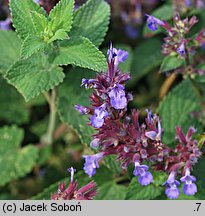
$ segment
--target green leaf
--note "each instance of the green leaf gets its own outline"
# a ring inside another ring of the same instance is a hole
[[[12,31],[8,31],[0,30],[0,69],[0,74],[5,74],[7,71],[15,61],[19,58],[20,54],[20,52],[21,42],[16,33]]]
[[[99,46],[102,42],[108,29],[108,27],[110,16],[110,7],[105,1],[101,0],[88,0],[85,4],[80,7],[74,14],[73,26],[70,35],[73,36],[77,36],[81,35],[87,38],[91,41],[97,46]]]
[[[22,39],[24,39],[29,35],[34,35],[35,31],[31,11],[35,11],[40,14],[45,15],[46,15],[46,13],[43,9],[42,7],[41,7],[32,0],[10,0],[9,3],[10,8],[12,17],[13,24],[16,29],[17,32]]]
[[[51,29],[54,33],[58,30],[62,29],[67,32],[69,32],[71,28],[72,24],[73,14],[74,4],[74,0],[60,0],[58,4],[52,9],[49,15],[50,22],[49,23],[49,29]]]
[[[164,129],[163,136],[163,140],[166,144],[170,145],[173,144],[175,136],[175,127],[177,126],[181,126],[185,133],[191,125],[200,128],[199,124],[196,119],[192,118],[190,114],[192,111],[196,112],[200,110],[200,104],[195,94],[193,86],[190,80],[184,80],[169,93],[161,103],[158,109],[158,111],[162,120],[162,128]]]
[[[23,137],[23,131],[14,126],[10,127],[5,126],[7,127],[0,128],[0,166],[1,171],[0,174],[0,186],[2,186],[11,181],[19,178],[24,176],[31,171],[32,167],[34,166],[38,156],[38,149],[31,145],[27,145],[26,147],[19,149],[21,141],[22,141]]]
[[[65,40],[59,43],[60,48],[59,55],[55,58],[54,63],[60,65],[64,65],[73,64],[84,68],[88,68],[97,71],[102,71],[107,69],[107,64],[106,60],[104,56],[87,38],[81,37],[76,37],[74,38],[69,40]]]
[[[47,18],[42,14],[38,13],[35,11],[31,11],[31,15],[33,22],[33,24],[35,29],[36,35],[41,36],[43,32],[44,32],[47,26]]]
[[[37,162],[37,163],[39,166],[46,165],[49,159],[51,158],[52,152],[51,146],[46,146],[44,147],[39,149],[39,158]]]
[[[171,19],[174,15],[175,14],[174,9],[172,4],[169,5],[165,4],[163,5],[162,6],[157,8],[152,14],[151,12],[151,15],[161,20],[162,19],[163,19],[167,21],[171,20]],[[158,30],[154,31],[152,31],[146,26],[148,25],[146,25],[143,30],[143,35],[146,37],[150,37],[154,35],[158,34],[162,32],[162,28],[159,27]]]
[[[4,91],[0,91],[0,105],[1,103],[0,112],[0,119],[3,120],[4,120],[9,123],[13,123],[20,124],[27,123],[29,120],[29,111],[24,100],[20,94],[18,93],[14,87],[6,83],[6,82],[7,81],[0,77],[0,83],[1,89]]]
[[[42,51],[46,49],[47,45],[41,38],[34,36],[29,35],[24,41],[21,48],[21,57],[26,58],[27,58],[36,53],[40,51]]]
[[[129,185],[128,190],[127,188],[126,200],[151,200],[156,198],[162,194],[164,189],[161,187],[157,187],[152,184],[145,186],[141,186],[143,185],[139,184],[138,179],[137,177],[134,177]]]
[[[114,182],[108,182],[98,187],[98,194],[96,198],[94,199],[99,200],[124,200],[126,195],[126,187],[122,185],[118,185]]]
[[[161,63],[163,59],[163,56],[161,52],[161,43],[159,39],[157,38],[153,38],[148,40],[147,40],[142,43],[134,50],[133,57],[133,61],[131,69],[131,73],[132,79],[130,82],[130,84],[134,83],[153,69],[159,66]]]
[[[42,93],[54,88],[56,86],[63,81],[65,75],[62,71],[63,69],[55,65],[53,65],[49,63],[44,55],[35,55],[30,58],[17,61],[10,69],[5,76],[9,83],[16,87],[19,92],[23,95],[26,101],[28,101]]]
[[[122,172],[122,168],[120,167],[121,163],[120,162],[116,162],[116,156],[114,155],[110,155],[108,156],[107,156],[103,159],[105,163],[105,165],[109,168],[112,173],[116,174],[120,174]]]
[[[157,187],[162,186],[165,181],[167,180],[168,176],[165,172],[159,171],[153,171],[151,172],[153,176],[153,182],[152,184]]]
[[[48,40],[48,43],[50,43],[56,40],[63,40],[68,38],[68,36],[66,32],[64,31],[66,30],[61,29],[59,31],[58,29],[53,37],[50,37],[52,38]]]
[[[163,61],[161,65],[160,71],[162,72],[166,72],[169,71],[174,70],[182,66],[185,66],[185,60],[176,56],[166,56]]]
[[[198,189],[198,193],[196,195],[197,197],[201,197],[201,199],[204,199],[205,197],[205,177],[204,172],[205,160],[205,156],[203,155],[199,160],[197,164],[193,167],[193,174],[197,179],[196,184],[197,182]],[[201,187],[200,189],[198,188]]]
[[[82,143],[89,145],[92,139],[92,133],[93,135],[95,131],[91,126],[87,126],[89,121],[87,116],[82,116],[76,109],[75,111],[74,105],[78,104],[85,105],[83,106],[89,105],[89,97],[90,91],[86,91],[84,88],[80,88],[80,85],[83,77],[89,78],[95,74],[91,73],[87,70],[79,68],[73,68],[68,74],[62,85],[59,88],[59,97],[57,103],[57,109],[60,116],[61,121],[62,121],[70,126],[75,130],[79,137]]]

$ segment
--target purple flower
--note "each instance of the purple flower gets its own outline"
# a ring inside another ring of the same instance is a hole
[[[191,0],[185,0],[185,3],[187,7],[191,7],[192,5],[192,4]]]
[[[70,182],[73,182],[74,178],[74,174],[76,171],[77,170],[72,167],[68,169],[68,172],[71,173],[71,177]]]
[[[74,106],[77,111],[78,111],[83,115],[88,114],[88,109],[85,107],[80,105],[76,105]]]
[[[82,80],[81,87],[84,86],[85,86],[86,89],[93,87],[93,85],[96,80],[94,79],[87,79],[83,78]]]
[[[158,25],[164,25],[164,22],[150,15],[145,15],[148,16],[147,23],[148,28],[152,31],[156,31],[158,29]]]
[[[37,4],[40,4],[40,0],[35,0],[33,1]]]
[[[196,3],[196,8],[201,9],[205,7],[205,5],[203,1],[204,0],[197,0]]]
[[[177,53],[180,54],[181,58],[182,57],[186,54],[185,50],[185,46],[184,43],[182,43],[177,50]]]
[[[89,177],[92,177],[96,172],[96,168],[99,168],[99,164],[98,164],[101,159],[103,158],[104,152],[99,152],[101,153],[98,153],[94,155],[90,156],[91,155],[84,155],[83,158],[85,158],[84,169],[85,173],[88,174]]]
[[[119,50],[115,49],[117,53],[117,58],[118,62],[123,62],[123,63],[127,60],[128,56],[128,52],[120,49]]]
[[[203,42],[201,46],[202,49],[205,50],[205,42]]]
[[[141,185],[145,186],[150,184],[153,180],[153,177],[151,173],[149,172],[148,171],[148,166],[144,165],[140,165],[139,162],[135,162],[135,171],[134,169],[133,173],[135,176],[139,176],[138,181]]]
[[[171,172],[167,180],[163,185],[166,185],[167,187],[165,191],[166,196],[171,199],[175,199],[178,198],[178,197],[180,193],[180,191],[178,187],[180,184],[175,178],[175,172]]]
[[[98,148],[100,144],[100,139],[96,138],[90,143],[90,146],[94,149],[98,149]]]
[[[6,20],[2,21],[0,21],[0,29],[5,30],[9,30],[10,29],[11,19],[12,18],[7,18]]]
[[[104,119],[108,116],[108,112],[106,110],[106,104],[104,104],[102,105],[94,110],[94,114],[90,119],[90,121],[93,127],[98,128],[102,127],[104,123]]]
[[[147,119],[146,119],[148,123],[148,124],[152,125],[154,120],[154,116],[155,117],[152,112],[152,110],[147,109],[145,110],[147,113]]]
[[[159,141],[161,141],[162,130],[160,120],[158,120],[158,131],[157,132],[155,131],[151,131],[145,132],[145,136],[152,140]]]
[[[108,55],[108,60],[109,62],[114,61],[114,67],[116,71],[117,69],[117,68],[120,62],[123,62],[124,63],[128,57],[128,52],[120,49],[118,51],[115,47],[114,49],[111,42],[110,47],[110,48],[107,53]]]
[[[183,191],[187,196],[192,195],[194,195],[197,191],[197,187],[195,183],[192,183],[196,181],[196,178],[194,176],[190,175],[190,170],[188,169],[186,169],[185,176],[184,175],[181,179],[180,178],[181,182],[186,183],[183,186]]]
[[[118,84],[114,86],[109,93],[110,100],[111,106],[118,110],[120,109],[124,109],[127,105],[127,99],[125,95],[124,86],[120,84]]]

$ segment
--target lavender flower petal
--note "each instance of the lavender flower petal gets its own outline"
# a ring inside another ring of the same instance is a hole
[[[124,109],[127,105],[127,98],[125,96],[124,86],[120,84],[118,84],[114,86],[109,93],[110,100],[111,106],[118,110],[120,109]]]
[[[88,174],[89,177],[92,177],[96,172],[96,168],[99,168],[99,164],[98,164],[101,159],[103,158],[104,152],[99,152],[101,153],[98,153],[94,155],[90,156],[91,155],[84,155],[83,158],[85,158],[84,169],[85,173]]]

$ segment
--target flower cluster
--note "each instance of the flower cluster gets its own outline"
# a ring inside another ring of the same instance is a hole
[[[166,180],[165,184],[167,187],[165,192],[168,197],[172,199],[178,197],[179,195],[179,191],[178,187],[180,184],[175,178],[178,172],[179,173],[184,174],[184,176],[180,178],[181,182],[184,183],[183,188],[183,192],[187,195],[193,195],[197,192],[197,188],[195,184],[196,179],[195,177],[190,175],[190,170],[197,162],[202,153],[201,152],[197,146],[197,142],[196,140],[192,140],[192,135],[197,131],[192,127],[190,127],[186,135],[186,137],[183,133],[181,128],[180,127],[176,127],[176,128],[178,143],[175,148],[175,149],[170,152],[170,154],[166,157],[165,164],[165,169],[168,170],[170,174],[167,181]]]
[[[143,17],[144,11],[148,12],[149,11],[160,1],[156,0],[126,0],[128,1],[122,0],[118,0],[116,5],[116,1],[112,0],[107,0],[112,6],[114,18],[118,17],[121,18],[122,23],[124,27],[124,30],[127,36],[131,39],[136,39],[139,35],[140,30],[139,27],[143,22]],[[116,23],[118,22],[113,22]]]
[[[69,186],[66,189],[66,183],[64,182],[59,185],[58,188],[57,192],[55,194],[51,195],[51,199],[54,200],[91,200],[95,197],[97,193],[95,192],[97,191],[96,187],[96,183],[93,181],[92,181],[83,187],[79,189],[77,189],[78,185],[78,180],[74,181],[74,172],[76,172],[76,170],[72,167],[68,169],[68,173],[69,171],[71,173],[71,177]]]
[[[111,44],[108,54],[108,73],[99,73],[95,79],[82,79],[82,86],[94,89],[90,97],[91,107],[85,107],[77,104],[75,107],[82,115],[90,115],[89,122],[98,132],[92,137],[94,138],[90,145],[93,149],[100,151],[96,154],[92,155],[84,155],[85,162],[84,167],[84,171],[91,177],[96,173],[96,169],[99,168],[99,162],[105,157],[109,155],[117,155],[117,161],[121,161],[121,168],[126,170],[130,163],[134,165],[133,175],[138,177],[139,183],[144,186],[148,185],[153,181],[153,177],[149,169],[148,164],[155,170],[165,171],[170,175],[165,184],[167,186],[166,195],[170,198],[177,198],[179,194],[178,188],[179,183],[174,179],[177,174],[185,175],[180,181],[185,182],[184,191],[185,195],[190,195],[196,193],[196,186],[194,190],[194,177],[189,175],[192,167],[197,161],[201,154],[196,140],[192,140],[192,136],[195,131],[191,126],[185,137],[180,127],[176,127],[178,142],[175,149],[172,149],[162,142],[162,130],[160,119],[158,115],[152,113],[151,110],[146,110],[147,116],[144,123],[140,124],[139,119],[139,111],[132,109],[130,115],[127,114],[127,104],[132,98],[132,94],[126,92],[124,85],[130,78],[129,73],[123,73],[118,70],[118,64],[125,61],[128,56],[127,52],[113,48]],[[172,191],[177,190],[177,195]]]
[[[188,74],[198,74],[200,75],[204,73],[204,71],[200,69],[194,68],[195,64],[194,59],[191,63],[190,60],[191,55],[193,57],[196,52],[196,48],[197,48],[204,45],[205,43],[205,36],[204,29],[198,34],[194,37],[190,37],[190,31],[193,26],[198,22],[196,16],[191,17],[190,19],[186,18],[182,20],[179,14],[178,13],[174,16],[173,21],[174,25],[172,26],[166,21],[165,20],[161,20],[150,15],[146,15],[148,16],[147,20],[147,24],[148,28],[152,31],[155,31],[160,27],[166,31],[168,36],[164,38],[164,43],[162,47],[162,51],[164,55],[177,56],[182,59],[184,59],[185,64],[183,65],[186,65],[186,69],[182,68],[178,68],[176,71],[179,73]]]
[[[148,16],[147,23],[148,26],[151,31],[155,31],[159,28],[157,27],[160,26],[167,31],[167,36],[164,40],[165,42],[163,45],[163,54],[168,55],[175,52],[176,53],[182,58],[188,58],[188,53],[193,53],[193,45],[192,47],[193,42],[191,38],[185,36],[190,32],[190,30],[198,21],[196,17],[194,15],[190,20],[187,18],[183,20],[182,21],[178,13],[173,19],[174,25],[175,26],[172,26],[167,22],[163,20],[160,20],[152,16],[146,15]]]
[[[190,11],[190,10],[194,8],[199,9],[201,9],[205,7],[205,3],[204,0],[173,0],[173,4],[175,9],[177,12],[186,13]]]

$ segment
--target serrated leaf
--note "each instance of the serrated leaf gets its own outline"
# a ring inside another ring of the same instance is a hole
[[[52,9],[49,15],[50,22],[49,23],[49,29],[55,33],[58,30],[62,29],[67,32],[69,32],[71,28],[73,19],[74,1],[75,0],[60,0],[58,4]]]
[[[120,167],[121,163],[120,162],[116,162],[116,156],[114,155],[110,155],[108,156],[107,156],[103,159],[105,163],[105,165],[109,168],[112,173],[116,174],[120,174],[122,172],[122,168]]]
[[[131,69],[131,73],[132,79],[130,82],[130,84],[134,83],[153,69],[159,66],[161,63],[163,59],[163,56],[161,52],[161,43],[159,39],[157,38],[153,38],[148,40],[147,40],[142,43],[134,50],[133,55],[133,60]]]
[[[38,156],[38,149],[31,145],[27,145],[26,147],[19,149],[21,141],[22,141],[23,137],[23,131],[14,126],[10,127],[5,126],[7,127],[0,128],[0,166],[1,171],[0,174],[0,186],[2,186],[11,181],[19,178],[24,176],[31,171],[32,168],[35,164],[36,160]]]
[[[118,185],[114,182],[108,182],[98,187],[98,194],[96,198],[94,199],[99,200],[124,200],[126,195],[126,187],[122,185]]]
[[[164,189],[161,187],[157,187],[152,184],[145,186],[140,185],[137,177],[134,177],[128,187],[126,196],[126,200],[151,200],[156,198],[162,194]]]
[[[35,55],[30,58],[17,61],[10,69],[5,76],[9,83],[16,87],[19,92],[23,95],[26,101],[28,101],[42,93],[54,88],[56,86],[63,81],[65,75],[62,71],[63,69],[55,65],[50,64],[47,59],[44,55]]]
[[[101,0],[89,0],[83,5],[75,11],[74,16],[73,25],[72,29],[70,33],[71,36],[77,36],[81,35],[87,38],[91,41],[97,46],[99,46],[102,42],[108,29],[108,27],[110,16],[110,8],[108,4],[105,1]]]
[[[6,83],[6,82],[7,81],[0,77],[0,86],[2,90],[1,92],[0,90],[0,105],[1,103],[0,112],[0,119],[3,120],[4,120],[9,123],[13,123],[20,124],[27,123],[29,119],[29,111],[24,100],[20,94],[18,93],[14,87]]]
[[[11,31],[6,31],[0,30],[0,69],[0,73],[5,74],[7,71],[15,61],[19,58],[20,54],[21,41],[20,40],[15,32]]]
[[[197,182],[197,185],[201,186],[202,190],[200,191],[199,189],[197,194],[196,195],[196,196],[200,196],[200,194],[202,191],[205,192],[205,177],[204,172],[205,160],[205,156],[203,155],[199,160],[197,164],[193,167],[193,174],[197,179],[196,184]],[[205,197],[205,193],[203,193],[203,200]]]
[[[150,14],[153,16],[161,20],[162,19],[167,20],[165,21],[169,21],[174,15],[175,14],[174,9],[171,3],[170,5],[165,4],[155,10]],[[143,30],[143,35],[146,37],[150,37],[154,35],[158,34],[162,32],[162,28],[159,27],[158,30],[154,31],[152,31],[146,26],[148,25],[146,25]]]
[[[61,121],[62,121],[72,127],[77,133],[82,143],[89,145],[92,139],[92,133],[93,135],[95,131],[91,126],[87,126],[89,121],[87,116],[82,116],[76,109],[75,111],[74,105],[78,104],[85,105],[83,106],[89,105],[89,97],[90,91],[85,91],[85,89],[84,88],[80,88],[81,81],[83,77],[90,78],[88,77],[94,76],[94,74],[89,72],[89,71],[84,69],[78,68],[74,68],[67,74],[66,78],[63,83],[59,88],[59,95],[57,103],[57,109],[60,116]]]
[[[40,51],[42,51],[46,49],[47,45],[41,38],[34,36],[29,35],[23,42],[21,49],[21,57],[25,58],[29,58],[32,55],[39,52]]]
[[[22,39],[25,39],[28,35],[32,35],[35,33],[35,29],[33,23],[31,11],[35,11],[38,13],[46,16],[46,13],[42,7],[41,7],[32,0],[10,0],[9,3],[10,8],[11,12],[13,25],[16,29],[17,32]]]
[[[153,182],[152,184],[157,187],[162,186],[167,179],[168,177],[167,173],[160,171],[154,171],[153,173],[152,171],[153,178]]]
[[[87,38],[81,37],[76,37],[69,40],[65,40],[61,42],[59,42],[59,55],[55,58],[54,63],[55,64],[62,65],[66,65],[71,64],[85,68],[88,68],[97,71],[103,71],[107,69],[107,64],[106,60],[104,56]]]
[[[47,26],[47,18],[42,14],[38,13],[35,11],[31,11],[31,15],[33,22],[33,26],[34,24],[35,31],[37,35],[41,36],[42,32],[43,33]]]
[[[167,144],[171,146],[173,144],[175,136],[175,127],[180,125],[183,129],[185,133],[186,132],[190,126],[195,126],[197,129],[200,126],[196,119],[190,116],[191,112],[196,112],[200,110],[200,104],[194,91],[193,86],[190,80],[184,80],[169,93],[160,104],[158,111],[162,120],[162,126],[164,130],[163,135],[163,141]]]
[[[185,60],[182,58],[180,58],[176,56],[166,56],[163,61],[161,65],[160,70],[161,72],[165,72],[169,71],[174,70],[182,66],[185,66]]]
[[[68,38],[68,36],[65,30],[61,29],[59,31],[58,29],[53,37],[50,37],[52,38],[48,40],[48,43],[50,43],[56,40],[63,40],[67,38]]]

